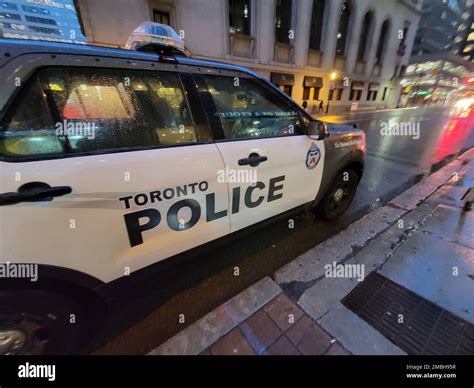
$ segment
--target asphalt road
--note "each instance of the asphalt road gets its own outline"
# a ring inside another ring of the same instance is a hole
[[[332,122],[352,122],[367,132],[367,151],[366,168],[355,199],[346,215],[336,222],[330,223],[315,220],[312,215],[303,215],[295,218],[294,228],[290,229],[285,219],[243,239],[233,241],[223,246],[192,257],[182,257],[157,264],[146,277],[137,276],[134,280],[125,280],[113,289],[115,307],[108,326],[92,348],[94,354],[144,354],[160,344],[191,323],[263,277],[272,275],[275,270],[317,244],[338,232],[363,215],[379,207],[398,194],[457,155],[460,151],[474,146],[474,117],[467,119],[450,117],[448,111],[437,108],[407,109],[352,113],[345,116],[328,116],[323,119]],[[391,120],[419,126],[420,136],[381,136],[381,128]]]

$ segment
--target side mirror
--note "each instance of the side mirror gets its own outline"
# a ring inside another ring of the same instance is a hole
[[[315,120],[309,122],[306,127],[306,135],[315,140],[322,140],[329,136],[329,133],[328,128],[326,124],[320,121]]]

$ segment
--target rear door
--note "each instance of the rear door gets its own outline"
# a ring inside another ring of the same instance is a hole
[[[212,106],[208,111],[211,121],[214,119],[221,132],[221,139],[216,143],[222,155],[226,168],[224,176],[229,186],[229,207],[231,211],[231,232],[235,231],[314,200],[320,186],[324,164],[324,142],[311,139],[304,134],[304,120],[308,119],[292,102],[270,86],[251,76],[240,76],[207,75],[198,77],[202,95],[207,93]]]
[[[37,263],[76,269],[105,281],[109,281],[173,255],[229,233],[229,216],[213,217],[212,209],[226,208],[228,201],[227,186],[217,183],[216,170],[225,168],[217,146],[200,137],[195,129],[204,123],[194,122],[187,96],[191,97],[193,90],[185,92],[179,72],[72,67],[41,68],[31,77],[2,123],[0,134],[0,193],[30,193],[53,189],[52,195],[33,202],[8,203],[3,195],[0,210],[0,257],[5,261]]]

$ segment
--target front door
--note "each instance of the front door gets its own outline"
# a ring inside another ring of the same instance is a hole
[[[321,182],[324,160],[324,142],[313,140],[304,134],[301,113],[296,106],[278,92],[256,79],[227,76],[208,75],[203,77],[215,106],[214,115],[218,117],[225,138],[216,143],[222,155],[226,168],[226,180],[228,184],[231,231],[233,232],[314,200]]]

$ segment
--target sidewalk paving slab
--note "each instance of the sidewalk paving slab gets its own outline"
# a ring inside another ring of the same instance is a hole
[[[196,355],[202,352],[231,330],[280,293],[281,289],[270,279],[266,277],[233,298],[188,327],[149,353],[151,355]]]
[[[448,241],[442,237],[422,230],[408,238],[406,242],[402,245],[388,262],[382,267],[381,274],[462,318],[474,324],[474,280],[469,277],[474,275],[474,250],[464,246]],[[431,227],[438,224],[430,224]]]
[[[331,310],[317,322],[340,342],[344,347],[354,354],[361,355],[405,355],[405,352],[391,342],[379,332],[351,311],[338,302]]]
[[[433,215],[426,223],[423,227],[423,231],[433,234],[439,238],[465,246],[474,249],[474,212],[465,212],[458,208],[441,204],[437,208]]]
[[[229,333],[214,343],[201,354],[206,355],[317,355],[346,355],[350,353],[319,325],[306,314],[294,303],[281,293],[236,327]]]

